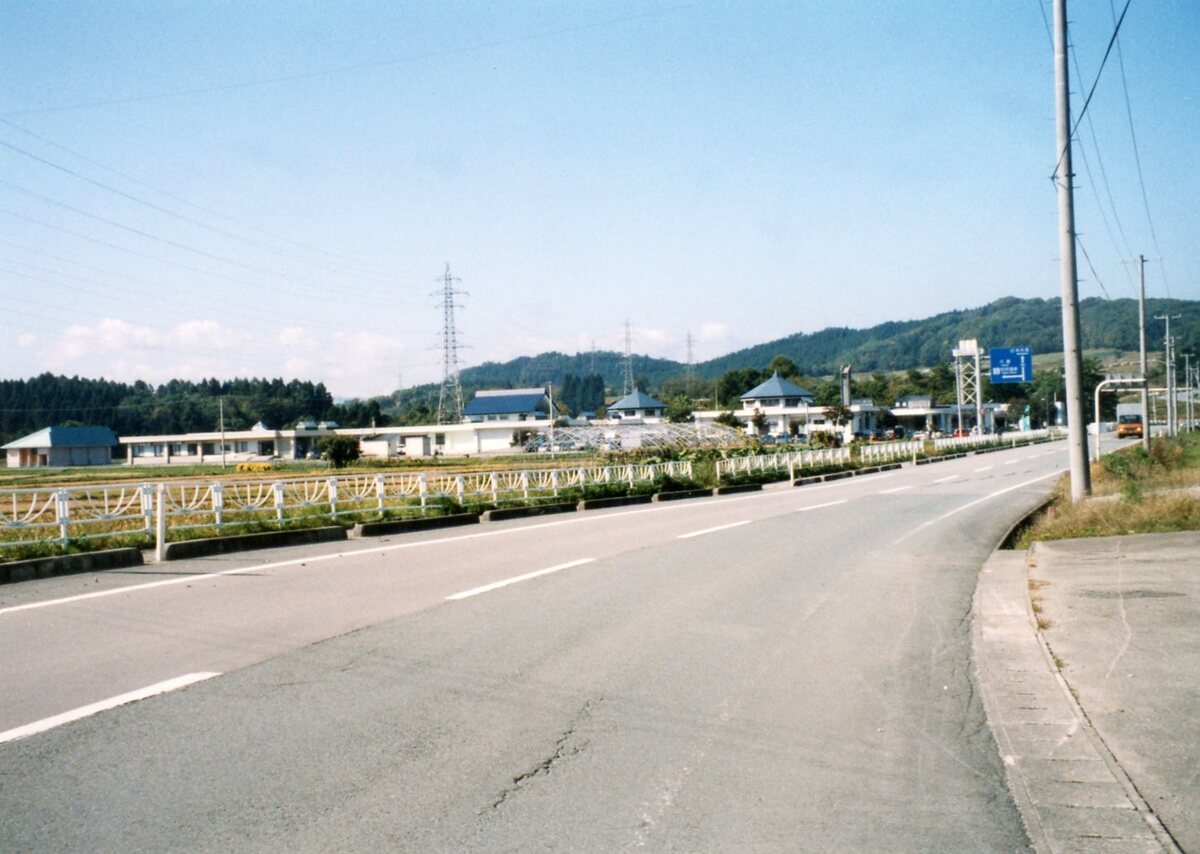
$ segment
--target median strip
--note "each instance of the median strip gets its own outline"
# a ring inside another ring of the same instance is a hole
[[[446,601],[456,601],[468,598],[535,578],[593,562],[594,558],[583,558],[496,582],[457,593],[446,597]]]
[[[21,739],[124,705],[176,690],[221,675],[216,672],[199,672],[182,676],[91,704],[0,733],[0,744]]]

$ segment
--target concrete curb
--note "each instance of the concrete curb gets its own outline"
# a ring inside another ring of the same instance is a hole
[[[1037,850],[1048,852],[1086,850],[1179,851],[1140,796],[1075,701],[1037,627],[1029,592],[1028,553],[995,551],[981,570],[973,599],[972,644],[975,674],[989,725],[996,740],[1009,789],[1020,812],[1029,837]]]
[[[475,513],[443,515],[400,520],[358,523],[347,533],[350,538],[370,537],[459,526],[479,523],[480,515]]]
[[[582,511],[645,504],[652,503],[652,494],[632,496],[621,496],[593,499],[584,499],[578,502],[578,509]]]
[[[762,491],[764,485],[759,483],[753,484],[745,484],[714,487],[713,494],[717,496],[724,495]]]
[[[854,471],[843,471],[826,474],[820,478],[824,481],[833,481],[841,479],[849,478],[854,476]]]
[[[323,527],[207,538],[168,543],[164,547],[164,560],[177,560],[237,552],[343,540],[347,539],[347,530],[339,525]]]
[[[492,522],[554,514],[573,512],[578,512],[578,503],[561,503],[559,504],[549,504],[526,507],[501,508],[485,511],[480,518],[482,522]]]
[[[0,585],[50,577],[140,566],[144,563],[142,552],[136,548],[119,548],[85,553],[28,559],[0,564]]]
[[[713,496],[713,491],[709,489],[694,489],[692,490],[683,490],[679,491],[658,493],[653,496],[653,503],[659,503],[671,501]]]
[[[818,475],[819,476],[810,476],[802,478],[799,478],[793,481],[793,486],[797,487],[822,482],[823,477]]]

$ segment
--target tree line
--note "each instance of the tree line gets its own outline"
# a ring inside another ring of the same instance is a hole
[[[151,435],[218,431],[223,411],[225,430],[247,430],[259,421],[271,429],[287,429],[300,420],[335,421],[345,427],[385,426],[388,422],[379,400],[336,402],[323,384],[297,380],[265,379],[202,380],[198,381],[172,380],[156,387],[139,380],[131,384],[98,379],[57,376],[48,373],[26,380],[0,380],[0,441],[5,443],[49,426],[107,426],[120,436]]]

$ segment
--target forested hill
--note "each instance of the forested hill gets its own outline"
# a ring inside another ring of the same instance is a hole
[[[373,418],[382,419],[379,402],[335,404],[331,395],[321,383],[260,379],[210,380],[195,382],[175,380],[158,387],[139,381],[132,384],[46,374],[27,380],[0,380],[0,445],[49,426],[70,425],[98,425],[110,427],[119,436],[166,434],[216,431],[220,425],[222,401],[226,430],[246,430],[260,420],[273,429],[289,427],[302,418],[337,421],[344,426],[370,426]]]
[[[766,366],[775,355],[786,355],[807,375],[833,374],[840,365],[851,364],[857,373],[930,367],[950,359],[952,350],[961,339],[976,338],[983,347],[1031,346],[1035,354],[1062,351],[1061,300],[1004,298],[980,308],[943,313],[923,320],[887,323],[866,329],[831,328],[808,334],[797,334],[728,354],[697,366],[701,376],[715,377],[735,368]],[[1110,349],[1129,351],[1138,350],[1137,303],[1134,299],[1105,300],[1093,297],[1080,303],[1082,341],[1085,350]],[[1147,299],[1147,318],[1170,313],[1183,315],[1172,328],[1178,331],[1178,352],[1193,351],[1200,343],[1200,302],[1185,300]],[[1152,348],[1160,347],[1163,324],[1150,322],[1148,339]]]
[[[1031,346],[1036,354],[1062,352],[1060,300],[1008,298],[978,308],[948,312],[921,320],[890,322],[864,329],[837,327],[810,333],[799,333],[744,349],[695,365],[696,376],[715,380],[730,370],[765,367],[777,354],[790,358],[806,376],[833,375],[841,365],[852,364],[857,373],[927,368],[948,361],[959,340],[974,338],[984,347]],[[622,388],[622,355],[608,351],[576,354],[549,353],[465,369],[461,375],[464,386],[472,388],[533,386],[562,381],[566,373],[581,376],[594,372],[601,375],[610,388]],[[1082,339],[1086,350],[1109,349],[1131,351],[1138,349],[1137,304],[1133,299],[1106,300],[1094,298],[1081,301]],[[1183,315],[1175,324],[1179,353],[1200,348],[1200,301],[1153,299],[1147,301],[1147,318],[1165,314]],[[665,379],[682,375],[686,366],[678,362],[638,355],[634,359],[634,371],[644,388],[657,389]],[[1158,347],[1162,337],[1161,323],[1150,322],[1149,341],[1152,348]]]

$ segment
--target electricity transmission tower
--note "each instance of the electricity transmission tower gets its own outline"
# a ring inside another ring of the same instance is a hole
[[[441,289],[432,295],[441,297],[444,318],[442,337],[443,361],[443,376],[439,395],[436,424],[461,423],[463,407],[463,396],[459,375],[458,347],[455,320],[455,308],[463,308],[454,301],[458,295],[466,295],[466,292],[456,288],[455,284],[462,280],[451,275],[449,265],[447,262],[444,275],[436,280],[442,284]]]
[[[690,396],[695,381],[694,368],[694,356],[693,349],[694,339],[692,334],[689,329],[686,336],[687,354],[687,359],[685,380],[686,382],[686,393]]]
[[[632,356],[632,340],[631,325],[627,319],[624,325],[625,350],[623,372],[623,388],[622,397],[628,396],[634,389],[633,357]]]

